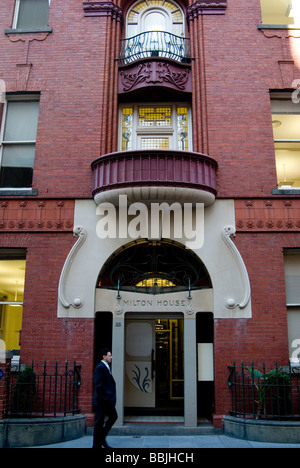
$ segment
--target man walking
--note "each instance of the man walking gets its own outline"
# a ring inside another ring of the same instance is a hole
[[[100,353],[100,357],[101,361],[94,371],[94,384],[95,386],[93,398],[93,404],[96,408],[94,431],[93,448],[109,448],[106,441],[106,436],[117,419],[118,416],[115,408],[116,402],[116,385],[110,369],[110,365],[112,361],[112,354],[108,348],[103,348]],[[104,424],[105,417],[108,417],[106,423]]]

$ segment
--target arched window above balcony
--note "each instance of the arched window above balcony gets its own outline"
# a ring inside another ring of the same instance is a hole
[[[153,31],[162,31],[171,33],[177,36],[184,37],[184,16],[182,10],[175,2],[162,0],[141,0],[134,4],[128,12],[126,26],[126,37],[129,38],[141,33]]]
[[[189,40],[185,38],[185,21],[182,9],[174,2],[170,0],[140,0],[129,9],[126,19],[126,38],[123,40],[120,57],[123,63],[127,64],[144,58],[153,57],[162,57],[186,63],[190,58]]]

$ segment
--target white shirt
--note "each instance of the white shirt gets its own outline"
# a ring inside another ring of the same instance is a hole
[[[100,361],[105,364],[105,365],[108,369],[111,374],[111,371],[109,366],[104,360]]]

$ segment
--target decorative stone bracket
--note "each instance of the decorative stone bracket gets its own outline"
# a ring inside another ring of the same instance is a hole
[[[241,276],[244,289],[244,296],[241,302],[238,304],[234,298],[228,298],[226,303],[226,307],[230,309],[234,309],[234,308],[238,307],[243,310],[249,303],[251,294],[251,290],[250,283],[247,270],[243,260],[237,248],[231,238],[231,236],[236,236],[236,231],[235,227],[231,226],[225,226],[222,232],[222,238],[224,242],[227,246],[235,260],[239,270]]]
[[[75,308],[79,308],[83,306],[83,300],[78,297],[74,298],[72,304],[68,301],[65,295],[65,289],[66,279],[74,259],[77,254],[79,250],[85,242],[87,236],[87,232],[85,228],[81,226],[76,226],[74,229],[74,236],[78,237],[77,241],[72,248],[67,258],[62,271],[59,283],[58,295],[60,303],[64,308],[68,309],[71,305]]]

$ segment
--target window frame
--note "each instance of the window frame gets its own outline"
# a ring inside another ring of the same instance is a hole
[[[281,92],[279,93],[270,93],[271,115],[271,119],[273,123],[273,115],[300,115],[300,104],[295,104],[292,102],[291,93]],[[274,129],[273,132],[273,136],[274,152],[276,169],[277,183],[277,188],[273,190],[273,194],[281,194],[284,192],[292,194],[300,194],[300,184],[296,186],[289,186],[287,185],[279,186],[279,178],[277,170],[276,149],[276,143],[294,143],[299,144],[299,154],[300,152],[300,130],[299,133],[299,138],[295,139],[287,138],[276,139],[274,136]],[[274,112],[272,106],[272,101],[281,101],[291,105],[298,106],[299,110],[298,112],[290,112],[286,109],[287,110],[278,111]],[[299,156],[299,163],[300,161],[300,154]]]
[[[137,23],[130,23],[129,19],[131,12],[143,2],[143,0],[137,0],[129,9],[126,15],[126,28],[125,37],[128,38],[134,37],[139,34],[145,32],[143,29],[145,17],[150,13],[155,11],[159,12],[163,12],[166,17],[168,17],[168,20],[171,30],[166,32],[177,35],[173,30],[174,29],[174,25],[179,24],[181,25],[182,31],[180,35],[181,37],[185,37],[186,28],[185,21],[185,16],[184,12],[181,7],[176,1],[170,0],[169,3],[172,4],[181,12],[182,22],[179,22],[172,19],[172,15],[176,11],[172,12],[171,10],[164,6],[164,1],[159,5],[148,5],[144,8],[135,12],[139,14],[138,18]],[[128,33],[133,25],[136,25],[136,30],[135,34]]]
[[[16,141],[4,140],[4,136],[7,122],[8,108],[10,102],[19,102],[17,101],[26,102],[40,102],[40,93],[31,93],[29,94],[6,94],[6,97],[3,109],[2,119],[0,133],[0,172],[1,174],[2,167],[3,153],[5,146],[14,145],[27,145],[34,144],[36,150],[37,132],[35,140],[22,140]],[[0,184],[0,196],[3,191],[32,191],[32,185],[29,187],[2,187]],[[39,113],[38,115],[38,122],[39,120]],[[34,164],[32,168],[34,170]],[[1,179],[0,182],[1,185]]]
[[[12,30],[14,31],[23,30],[32,31],[36,31],[38,30],[43,31],[47,31],[49,30],[48,23],[44,26],[40,27],[31,26],[33,27],[22,29],[24,28],[17,28],[19,18],[20,6],[22,0],[16,0],[14,14],[12,26]],[[50,12],[51,0],[48,0],[49,6],[49,10]]]
[[[290,362],[292,366],[300,368],[300,360],[296,365],[292,360],[293,354],[295,350],[293,350],[294,347],[292,346],[295,340],[295,338],[299,338],[292,329],[291,324],[293,321],[292,316],[297,314],[297,323],[298,321],[298,316],[300,320],[300,300],[291,302],[289,300],[290,298],[288,293],[289,287],[288,289],[289,278],[292,275],[288,274],[294,269],[295,271],[295,266],[291,264],[288,260],[289,257],[298,255],[295,263],[300,263],[300,248],[283,248],[284,260],[284,272],[285,280],[286,302],[287,315],[288,335],[288,344],[289,348]],[[300,274],[296,276],[300,279]],[[299,360],[300,358],[299,354],[298,352]],[[299,342],[298,345],[299,350]]]
[[[299,18],[298,23],[271,23],[263,22],[263,9],[262,2],[265,0],[260,0],[261,15],[262,23],[258,25],[258,29],[300,29],[300,20]],[[287,5],[287,9],[292,5],[289,5],[291,4]],[[280,0],[275,0],[278,1]]]
[[[119,120],[118,143],[118,151],[122,152],[129,151],[142,150],[138,143],[143,137],[146,138],[156,137],[161,138],[169,138],[170,144],[168,151],[184,151],[191,152],[193,151],[192,144],[192,111],[190,103],[186,102],[179,103],[169,102],[151,103],[142,102],[138,103],[124,103],[119,106]],[[139,116],[139,109],[144,107],[154,107],[158,108],[163,107],[171,107],[171,126],[151,127],[146,127],[138,126]],[[178,145],[177,132],[178,128],[177,115],[177,109],[183,107],[187,108],[188,144],[188,148],[183,150],[178,149]],[[125,150],[122,147],[123,112],[125,108],[133,108],[132,119],[132,145],[131,149]],[[150,151],[152,149],[145,149]]]

